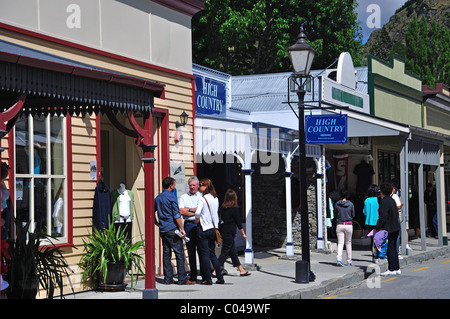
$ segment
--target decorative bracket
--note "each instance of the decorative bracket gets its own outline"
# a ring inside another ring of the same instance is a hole
[[[21,114],[23,105],[24,105],[27,94],[23,93],[19,97],[17,102],[5,111],[0,113],[0,138],[4,137],[11,129],[14,125],[20,115]],[[6,124],[4,123],[7,122]]]

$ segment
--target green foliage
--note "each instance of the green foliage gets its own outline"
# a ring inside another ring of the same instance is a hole
[[[330,64],[344,51],[350,52],[355,60],[361,60],[362,52],[362,37],[355,11],[356,2],[352,0],[327,0],[321,1],[307,0],[303,1],[287,0],[206,0],[205,9],[196,14],[192,19],[193,39],[193,59],[195,63],[235,75],[278,72],[291,70],[290,62],[286,48],[295,43],[300,29],[300,25],[304,23],[305,32],[312,45],[317,51],[313,68],[324,68]]]
[[[29,232],[30,222],[24,225],[20,222],[16,222],[17,237],[11,242],[9,248],[11,259],[7,276],[7,280],[10,285],[10,296],[13,298],[24,298],[24,292],[21,286],[23,282],[27,281],[37,283],[46,291],[47,298],[52,299],[56,288],[59,288],[61,299],[63,296],[63,278],[69,276],[68,271],[69,267],[64,257],[60,248],[55,246],[50,240],[55,238],[40,231]],[[44,241],[49,241],[48,245],[42,247],[40,246]]]
[[[386,61],[390,60],[390,55],[395,55],[405,61],[406,71],[422,79],[423,84],[433,87],[439,82],[449,84],[450,82],[450,30],[448,27],[448,19],[445,18],[448,14],[449,5],[448,0],[409,0],[404,4],[381,30],[374,31],[366,45],[367,53]]]
[[[405,59],[406,63],[406,69],[410,72],[421,78],[424,84],[434,87],[436,82],[450,83],[450,30],[444,26],[440,27],[436,21],[432,21],[430,26],[425,17],[421,16],[419,23],[417,17],[413,17],[408,26],[408,29],[405,35],[406,49]]]
[[[143,268],[143,258],[139,251],[144,245],[144,239],[133,244],[126,234],[125,228],[121,227],[115,229],[113,221],[108,228],[101,230],[94,229],[93,233],[88,236],[87,240],[83,239],[84,249],[85,253],[80,260],[79,265],[83,272],[81,281],[86,284],[90,278],[95,278],[99,273],[105,281],[107,274],[107,264],[110,262],[124,262],[126,269],[131,269],[131,287],[133,287],[134,271],[133,267],[136,267],[137,275],[144,274]]]
[[[372,43],[368,43],[368,52],[370,52],[370,54],[379,58],[386,61],[390,61],[389,60],[394,48],[394,45],[385,26],[379,31],[379,36],[376,42]]]

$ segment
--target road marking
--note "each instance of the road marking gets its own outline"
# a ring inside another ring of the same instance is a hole
[[[396,279],[399,277],[392,277],[388,279],[386,279],[380,282],[388,282]]]
[[[429,267],[421,267],[423,268],[419,268],[412,271],[416,272],[414,271],[419,271],[431,268]]]
[[[347,292],[340,294],[327,297],[323,298],[326,299],[331,299],[339,297],[345,295],[353,293],[351,292]]]
[[[448,260],[446,261],[440,263],[443,264],[450,263],[450,260]]]

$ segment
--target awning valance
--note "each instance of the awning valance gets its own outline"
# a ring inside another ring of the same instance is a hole
[[[98,113],[103,107],[109,107],[115,112],[123,112],[129,110],[136,112],[147,113],[153,111],[154,97],[164,97],[164,85],[153,81],[84,65],[76,62],[60,58],[40,52],[37,58],[34,50],[25,51],[28,49],[21,47],[18,51],[17,46],[1,41],[0,52],[0,113],[8,108],[18,95],[25,93],[27,98],[23,108],[24,113],[39,114],[80,115]]]

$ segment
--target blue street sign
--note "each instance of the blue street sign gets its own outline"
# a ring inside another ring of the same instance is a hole
[[[310,144],[320,144],[343,143],[347,143],[347,115],[341,114],[337,115],[305,115],[305,143]]]
[[[217,116],[225,116],[226,108],[226,83],[213,80],[213,79],[203,76],[196,76],[195,81],[195,96],[196,102],[195,104],[196,114],[203,114]]]

